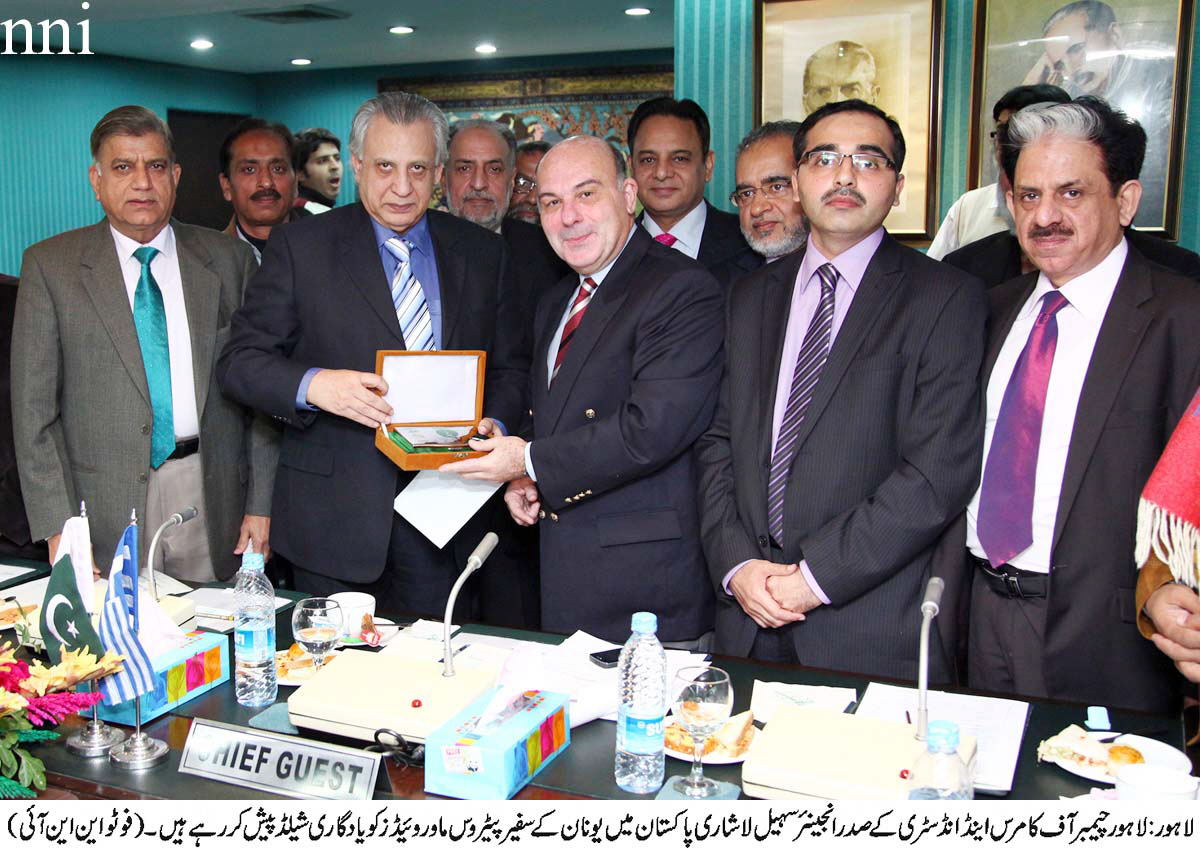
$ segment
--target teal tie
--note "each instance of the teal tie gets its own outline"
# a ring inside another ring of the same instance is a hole
[[[143,360],[153,413],[151,467],[157,469],[173,452],[176,445],[174,429],[169,350],[165,310],[162,295],[150,269],[150,263],[158,253],[158,249],[148,246],[141,246],[133,254],[141,265],[140,279],[135,293],[133,314]]]

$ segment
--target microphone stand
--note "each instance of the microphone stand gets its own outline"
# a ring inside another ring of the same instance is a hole
[[[917,725],[915,737],[918,741],[926,741],[928,724],[928,676],[930,631],[933,619],[939,613],[941,596],[944,590],[944,580],[939,577],[931,577],[927,584],[924,600],[921,605],[922,621],[920,634]]]
[[[148,581],[150,593],[156,602],[160,600],[156,587],[156,581],[154,568],[156,551],[161,536],[167,529],[181,524],[197,516],[199,511],[193,506],[188,506],[173,514],[158,528],[153,537],[148,552],[147,561]]]
[[[452,613],[456,599],[463,585],[472,574],[479,569],[498,543],[498,536],[493,532],[488,532],[468,558],[466,566],[454,583],[446,604],[443,635],[444,649],[444,677],[454,677],[454,672],[451,639]]]

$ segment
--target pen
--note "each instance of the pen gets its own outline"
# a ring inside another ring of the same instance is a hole
[[[912,723],[910,712],[907,709],[905,712],[906,722],[911,725]]]

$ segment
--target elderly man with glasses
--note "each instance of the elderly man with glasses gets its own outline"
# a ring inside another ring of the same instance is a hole
[[[921,593],[931,570],[930,547],[968,500],[977,480],[982,429],[978,381],[986,309],[981,282],[895,242],[881,225],[903,190],[904,139],[896,121],[863,100],[824,105],[805,120],[794,135],[792,193],[810,223],[804,246],[744,278],[730,292],[727,314],[725,368],[717,409],[710,429],[697,441],[703,545],[718,594],[715,649],[736,655],[893,677],[916,678]],[[952,659],[937,645],[930,651],[934,679],[948,679]]]
[[[741,232],[751,248],[770,263],[796,250],[806,243],[807,225],[801,205],[794,196],[792,178],[796,165],[793,149],[793,139],[801,124],[791,121],[768,122],[754,130],[743,139],[736,150],[735,188],[730,197],[731,203],[737,208]]]

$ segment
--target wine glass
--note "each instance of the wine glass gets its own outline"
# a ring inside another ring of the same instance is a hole
[[[703,757],[705,741],[723,725],[730,715],[733,701],[733,693],[728,673],[717,667],[692,666],[681,668],[674,677],[672,692],[675,696],[673,706],[676,720],[692,735],[694,747],[692,771],[689,776],[676,778],[673,785],[675,791],[688,797],[702,798],[717,795],[718,784],[703,776]]]
[[[305,598],[297,603],[294,609],[292,619],[292,628],[295,641],[313,657],[315,670],[319,671],[325,656],[336,646],[342,635],[343,614],[338,602],[329,598],[321,597]]]

